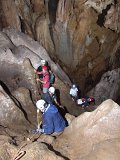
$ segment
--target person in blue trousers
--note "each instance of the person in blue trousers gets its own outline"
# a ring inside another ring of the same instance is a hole
[[[56,106],[52,104],[48,104],[42,99],[40,100],[38,100],[36,104],[37,110],[37,114],[40,110],[43,114],[42,119],[42,128],[38,128],[37,131],[40,133],[56,136],[56,135],[60,135],[64,130],[66,126],[65,121],[61,115],[60,114]]]

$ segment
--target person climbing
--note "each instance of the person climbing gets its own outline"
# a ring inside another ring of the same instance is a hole
[[[91,103],[94,103],[95,105],[95,99],[93,97],[89,97],[85,96],[87,97],[79,99],[77,101],[77,105],[81,106],[84,110],[85,107],[89,107],[87,106],[91,105]]]
[[[56,136],[61,134],[64,130],[66,126],[65,123],[64,119],[63,119],[58,110],[56,106],[52,104],[48,104],[42,99],[41,99],[37,101],[36,104],[37,110],[37,114],[40,110],[43,114],[42,119],[42,128],[38,127],[37,130],[38,133],[40,133]]]
[[[72,100],[76,102],[76,101],[78,98],[78,89],[74,83],[70,89],[70,92],[69,93],[72,98]]]
[[[85,98],[89,104],[89,105],[93,103],[95,106],[95,98],[91,97],[93,96],[88,97],[86,96]]]
[[[36,69],[38,70],[34,69],[34,72],[38,74],[40,80],[43,80],[43,76],[42,69],[43,66],[47,66],[47,62],[45,60],[41,60],[41,65]]]
[[[54,104],[60,107],[62,107],[58,101],[57,102],[57,98],[55,92],[55,88],[53,87],[51,87],[49,88],[47,93],[42,94],[42,99],[43,99],[49,104]]]
[[[46,66],[42,66],[42,72],[39,72],[43,74],[43,80],[40,80],[38,77],[36,80],[42,83],[43,87],[43,93],[47,93],[48,90],[50,86],[50,81],[48,69]]]
[[[81,106],[83,110],[84,108],[89,106],[89,104],[85,98],[80,98],[82,99],[77,99],[76,103],[77,101],[77,105]]]

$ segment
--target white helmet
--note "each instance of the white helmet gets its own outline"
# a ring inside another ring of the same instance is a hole
[[[46,61],[45,60],[41,60],[41,64],[44,65],[46,64]]]
[[[36,103],[37,108],[41,110],[43,113],[46,107],[47,107],[47,103],[42,99],[40,101],[39,99]]]
[[[54,87],[50,87],[49,90],[50,93],[54,94],[55,92],[55,88]]]
[[[72,88],[76,88],[76,85],[74,84],[73,83]]]

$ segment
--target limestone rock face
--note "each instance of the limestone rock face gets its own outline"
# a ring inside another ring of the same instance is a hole
[[[3,49],[9,48],[12,49],[14,48],[14,46],[11,41],[7,36],[7,35],[2,32],[0,32],[0,48]]]
[[[11,97],[8,95],[7,94],[2,87],[1,85],[0,88],[0,125],[11,130],[13,130],[17,132],[21,132],[26,130],[26,127],[27,125],[29,129],[29,124],[26,119],[24,113],[22,111],[21,107],[15,103],[14,98],[12,100],[12,95]]]
[[[12,159],[17,152],[17,149],[14,145],[10,144],[10,140],[12,142],[11,138],[7,136],[0,135],[0,159],[3,160],[8,160]]]
[[[26,112],[26,117],[28,120],[29,121],[33,124],[34,124],[34,128],[37,123],[36,120],[36,107],[33,103],[30,96],[30,91],[27,89],[22,87],[20,88],[19,88],[13,92],[12,93],[12,94],[17,100],[20,104],[22,108],[24,111],[25,114]]]
[[[97,103],[100,103],[109,98],[114,99],[112,100],[117,101],[117,99],[120,95],[120,91],[119,93],[120,87],[120,69],[116,69],[116,70],[109,71],[103,74],[103,75],[100,81],[88,94],[89,95],[93,95],[93,96],[96,100]]]
[[[0,28],[8,27],[8,26],[16,28],[17,30],[21,30],[21,26],[19,16],[19,12],[18,14],[17,9],[14,1],[12,0],[5,0],[7,1],[1,0],[0,3],[0,10],[1,8],[0,13],[1,16],[0,21]]]
[[[109,5],[113,2],[108,0],[103,2],[101,1],[84,1],[80,0],[72,2],[72,0],[68,1],[64,0],[60,0],[58,4],[56,19],[53,32],[55,45],[55,48],[57,48],[56,54],[59,59],[61,64],[65,65],[65,69],[72,79],[81,86],[82,93],[89,88],[89,85],[95,85],[95,82],[101,77],[102,73],[109,68],[114,67],[114,61],[111,59],[116,56],[116,53],[119,48],[120,44],[120,40],[117,33],[110,30],[102,27],[104,24],[104,16],[105,18],[104,12],[109,13]],[[86,6],[87,2],[91,4],[93,8]],[[93,12],[96,4],[97,10],[99,13]],[[116,9],[117,16],[119,13]]]
[[[0,61],[0,65],[1,81],[6,84],[10,91],[12,91],[20,87],[25,87],[29,89],[32,92],[33,98],[37,98],[39,94],[38,89],[35,78],[35,74],[34,73],[33,68],[30,63],[29,59],[23,59],[19,61],[19,57],[18,60],[15,55],[11,52],[12,51],[8,49],[6,50],[1,50],[1,52],[0,57],[1,57]]]
[[[106,1],[98,0],[87,0],[89,1],[85,2],[85,6],[86,4],[89,8],[90,7],[94,8],[97,12],[102,13],[103,9],[106,9],[107,6],[111,4],[114,4],[114,0],[104,0]]]
[[[53,56],[54,51],[55,53],[54,48],[55,50],[53,42],[51,38],[52,38],[50,34],[48,22],[45,16],[44,15],[39,17],[38,17],[36,21],[35,28],[36,38],[39,43],[43,46],[44,46],[44,47],[47,51],[52,58]]]
[[[14,25],[17,30],[21,30],[22,32],[27,34],[39,42],[47,51],[51,57],[63,67],[65,72],[69,75],[72,80],[80,85],[83,93],[91,89],[90,86],[95,86],[100,79],[103,73],[107,71],[112,68],[112,69],[116,68],[115,64],[120,68],[119,61],[115,61],[116,55],[119,55],[120,39],[118,34],[120,29],[119,20],[120,19],[119,10],[120,6],[119,1],[109,0],[101,1],[103,0],[90,0],[86,1],[82,0],[55,0],[44,1],[34,0],[14,0],[5,0],[7,1],[1,0],[1,28]],[[33,51],[28,44],[25,46]],[[53,63],[47,58],[46,59],[53,65]],[[24,45],[22,41],[18,45]],[[12,4],[11,9],[9,6]],[[15,36],[13,40],[16,40]],[[41,56],[42,59],[45,56]],[[56,69],[53,66],[55,72]],[[7,9],[8,6],[9,12]],[[11,17],[8,15],[12,15]],[[57,71],[58,73],[59,67]]]
[[[98,160],[99,160],[104,157],[104,159],[119,159],[120,154],[119,152],[120,144],[119,146],[120,140],[120,106],[118,105],[113,101],[109,99],[109,100],[104,101],[96,110],[90,113],[85,113],[78,117],[72,120],[70,126],[66,128],[63,134],[58,138],[54,144],[54,149],[58,150],[62,155],[66,155],[69,159],[76,160],[76,159],[83,160],[90,160],[95,159],[96,156]],[[113,142],[113,146],[109,144]],[[116,153],[117,154],[112,154],[112,153]]]
[[[46,51],[40,44],[24,34],[20,32],[18,32],[13,29],[5,29],[4,31],[8,36],[10,38],[14,45],[18,47],[20,45],[24,46],[28,48],[37,55],[38,55],[40,59],[45,59],[48,63],[50,65],[51,69],[56,75],[57,76],[65,83],[69,85],[71,84],[71,82],[69,78],[65,72],[63,71],[59,65],[54,63],[51,59]],[[38,64],[38,61],[35,61],[37,62],[33,64],[33,66],[35,69],[37,65],[37,67],[41,64],[40,60]],[[31,60],[32,62],[32,59]]]
[[[107,140],[105,141],[95,145],[94,148],[94,150],[84,158],[81,158],[81,160],[94,160],[98,159],[99,160],[104,158],[106,160],[114,159],[118,160],[120,155],[119,153],[120,147],[120,138],[118,139]]]
[[[37,142],[33,143],[25,147],[25,149],[24,149],[26,152],[25,156],[21,159],[24,160],[31,160],[29,159],[34,160],[34,159],[37,160],[41,160],[39,159],[44,160],[48,159],[51,160],[63,160],[65,159],[57,155],[53,152],[48,149],[46,145],[41,143],[35,143]]]
[[[118,5],[114,6],[116,5],[110,7],[112,8],[109,9],[105,18],[105,22],[104,25],[106,28],[110,28],[110,29],[115,31],[119,33],[120,31],[120,27],[119,16],[120,4]]]

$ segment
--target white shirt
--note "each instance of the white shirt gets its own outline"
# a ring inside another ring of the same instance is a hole
[[[75,97],[77,96],[78,89],[76,88],[72,88],[71,87],[70,92],[69,94]]]

